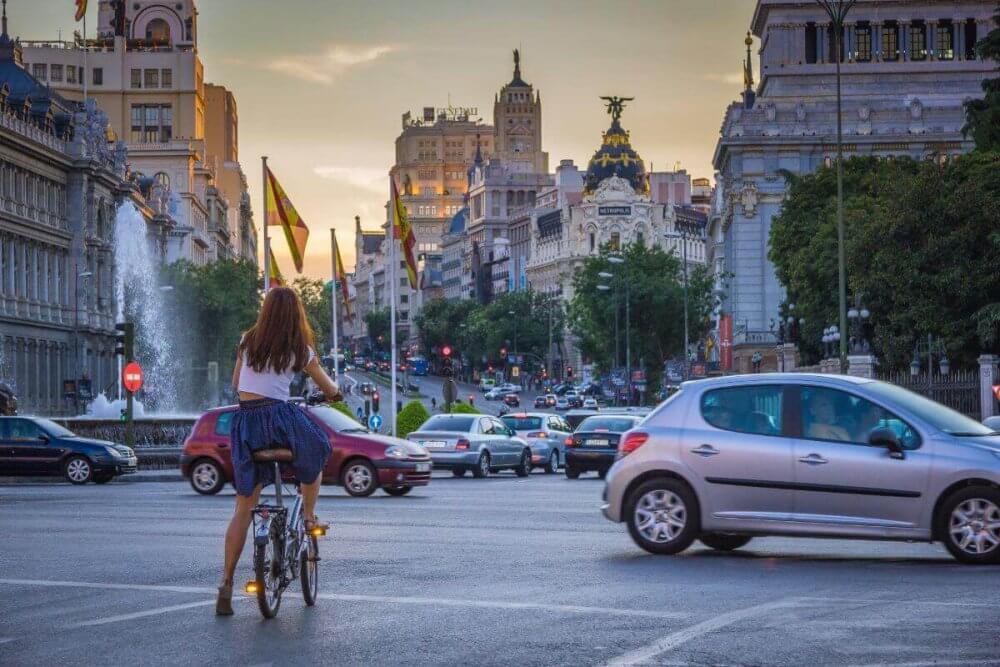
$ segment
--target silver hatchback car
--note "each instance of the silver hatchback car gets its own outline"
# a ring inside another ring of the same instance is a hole
[[[619,458],[606,476],[604,515],[614,522],[625,522],[634,541],[645,550],[661,554],[677,554],[697,539],[711,548],[730,551],[748,543],[753,536],[773,535],[943,542],[955,559],[972,564],[1000,564],[1000,433],[931,400],[889,383],[844,376],[805,374],[757,374],[688,382],[635,428],[621,436]]]

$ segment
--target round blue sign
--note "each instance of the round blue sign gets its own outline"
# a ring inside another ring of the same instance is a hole
[[[383,422],[383,417],[379,414],[370,414],[368,421],[368,426],[370,430],[376,431],[380,430]]]

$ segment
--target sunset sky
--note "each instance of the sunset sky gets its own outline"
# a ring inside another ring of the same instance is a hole
[[[264,155],[312,232],[304,272],[315,277],[330,277],[329,227],[337,228],[348,271],[353,265],[353,216],[359,214],[366,229],[382,223],[390,168],[402,112],[449,104],[477,107],[484,121],[491,124],[493,96],[512,77],[511,49],[521,48],[523,78],[541,92],[543,107],[543,146],[550,156],[550,167],[567,158],[584,167],[609,123],[599,95],[635,96],[621,119],[640,155],[657,170],[684,167],[693,177],[712,176],[711,159],[725,107],[739,95],[744,41],[755,0],[537,1],[472,2],[455,0],[366,1],[264,0],[200,0],[199,6],[199,49],[208,81],[227,86],[237,97],[240,119],[240,160],[249,179],[257,223],[261,223],[260,156]],[[9,0],[10,31],[23,39],[52,39],[73,33],[73,0]],[[294,273],[283,239],[275,239],[275,254],[287,278]],[[97,0],[92,0],[87,20],[91,36],[97,23]]]

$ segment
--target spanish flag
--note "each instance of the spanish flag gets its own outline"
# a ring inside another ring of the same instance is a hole
[[[269,282],[271,287],[286,286],[286,283],[274,256],[273,252],[270,251],[270,243],[269,245]]]
[[[266,224],[270,226],[282,226],[297,273],[301,273],[303,269],[303,259],[309,232],[307,227],[289,200],[285,192],[277,181],[269,167],[267,171],[266,216]]]
[[[87,10],[88,0],[75,0],[76,9],[75,20],[77,22],[81,21],[84,17]]]
[[[339,248],[339,244],[336,240],[335,231],[334,236],[336,272],[335,280],[339,283],[341,291],[341,297],[344,308],[345,319],[351,319],[351,315],[349,299],[349,293],[346,273]]]
[[[393,220],[393,237],[400,240],[410,284],[412,289],[417,289],[417,268],[414,253],[416,241],[412,226],[408,220],[405,207],[400,199],[394,179],[390,178],[391,185]]]

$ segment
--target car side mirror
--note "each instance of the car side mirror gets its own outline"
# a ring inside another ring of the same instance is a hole
[[[884,427],[880,427],[872,430],[869,436],[869,443],[874,446],[885,447],[889,452],[890,458],[905,459],[905,451],[899,438],[892,429]]]
[[[41,432],[38,437],[38,439],[44,442],[48,442],[50,441],[50,437],[47,433]]]

